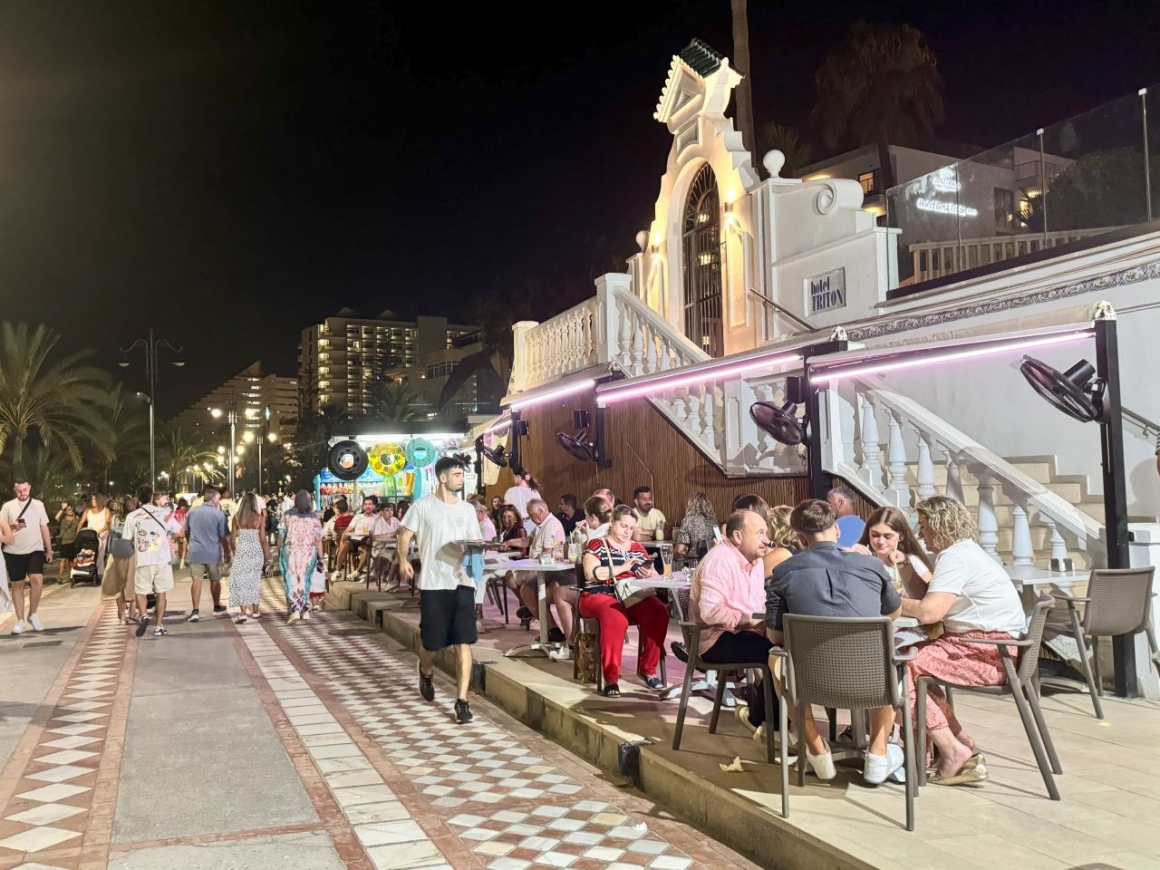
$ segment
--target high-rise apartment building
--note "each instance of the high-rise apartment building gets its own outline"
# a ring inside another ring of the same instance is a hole
[[[237,412],[237,428],[241,431],[262,429],[264,424],[264,409],[270,408],[269,431],[283,442],[293,437],[293,421],[298,415],[298,388],[296,379],[263,373],[261,361],[256,361],[192,404],[172,419],[171,424],[189,435],[214,432],[221,427],[221,418],[212,417],[211,409],[217,409],[225,413],[232,409]]]
[[[299,384],[304,396],[309,396],[316,409],[323,405],[345,408],[354,415],[369,409],[369,388],[384,371],[420,365],[430,354],[451,347],[456,338],[477,331],[479,327],[449,323],[445,317],[418,316],[414,321],[399,320],[389,309],[374,318],[364,318],[351,309],[345,308],[334,315],[303,330],[299,356]]]

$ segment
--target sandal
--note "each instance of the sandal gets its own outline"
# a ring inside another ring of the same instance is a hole
[[[936,771],[927,774],[927,781],[930,784],[948,786],[953,786],[983,782],[987,780],[989,776],[984,757],[980,755],[972,757],[957,773],[951,776],[943,777]]]
[[[654,690],[662,688],[665,684],[659,676],[644,677],[644,681],[647,687]]]
[[[618,683],[607,683],[604,687],[602,694],[606,697],[620,697],[621,695],[620,689]]]

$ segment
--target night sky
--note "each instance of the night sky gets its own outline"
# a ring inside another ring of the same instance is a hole
[[[94,347],[97,360],[139,387],[140,369],[116,370],[117,350],[150,326],[186,348],[187,367],[164,371],[158,410],[172,413],[258,357],[277,373],[294,374],[299,328],[347,304],[372,315],[384,308],[461,317],[507,276],[591,267],[594,260],[633,250],[633,235],[648,224],[671,138],[652,116],[672,55],[695,36],[731,55],[728,1],[569,4],[328,3],[20,1],[0,4],[0,318],[48,323],[62,333],[69,348]],[[854,16],[915,24],[927,34],[941,65],[947,118],[939,137],[988,147],[1160,80],[1160,4],[1119,2],[774,3],[749,0],[757,122],[775,120],[805,129],[813,101],[813,72]]]

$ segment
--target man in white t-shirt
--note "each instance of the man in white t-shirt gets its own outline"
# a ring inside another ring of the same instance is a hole
[[[358,551],[359,557],[356,574],[361,574],[365,571],[371,548],[372,538],[377,520],[377,498],[373,495],[364,497],[362,503],[362,513],[354,516],[344,533],[337,558],[336,565],[343,565],[346,553],[353,549]]]
[[[31,484],[25,479],[17,479],[14,488],[16,498],[4,504],[0,510],[0,514],[12,530],[14,537],[13,543],[3,545],[4,561],[11,587],[11,595],[17,618],[12,634],[23,634],[29,626],[36,632],[44,629],[37,612],[43,587],[43,572],[46,561],[51,564],[53,557],[48,515],[41,500],[31,498]],[[26,581],[30,584],[27,623],[25,619],[24,592]]]
[[[558,545],[563,546],[566,541],[562,523],[551,511],[542,499],[532,499],[527,506],[529,518],[536,525],[529,544],[529,558],[534,559],[545,553],[551,555]],[[522,604],[521,618],[529,621],[538,614],[538,576],[535,572],[519,571],[509,576],[509,587],[516,593]],[[548,635],[550,641],[563,643],[566,635],[554,624],[549,627]],[[547,594],[551,598],[551,587],[555,581],[545,580],[548,587]]]
[[[181,524],[175,519],[173,510],[162,504],[168,497],[163,493],[155,495],[151,487],[143,485],[136,494],[141,507],[129,514],[122,530],[122,537],[134,542],[136,565],[134,577],[134,589],[141,617],[136,630],[136,637],[143,637],[149,622],[147,611],[147,595],[155,593],[157,597],[155,610],[157,623],[153,633],[155,637],[168,635],[164,623],[166,595],[173,587],[171,535],[178,536],[183,532]]]
[[[471,646],[477,639],[475,600],[476,584],[465,564],[466,548],[462,542],[481,539],[481,532],[474,508],[457,495],[464,487],[465,464],[458,458],[444,457],[437,461],[434,471],[439,484],[433,493],[414,502],[404,516],[398,537],[399,571],[404,582],[412,579],[415,569],[407,557],[412,537],[417,536],[420,562],[419,587],[421,648],[419,659],[419,692],[428,703],[434,699],[433,673],[435,653],[447,647],[455,647],[457,666],[457,699],[454,706],[455,721],[464,725],[473,719],[467,699],[472,670]]]

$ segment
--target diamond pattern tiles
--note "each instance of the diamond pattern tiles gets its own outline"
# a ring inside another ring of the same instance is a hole
[[[79,846],[86,826],[116,689],[123,665],[127,635],[116,619],[115,605],[111,602],[101,605],[103,611],[44,730],[12,798],[0,817],[0,859],[21,852],[31,854],[59,847]]]
[[[471,724],[457,727],[451,719],[452,697],[438,680],[436,702],[430,705],[419,698],[414,660],[391,653],[370,637],[330,634],[333,629],[359,623],[348,613],[324,613],[308,624],[270,626],[328,686],[366,733],[370,734],[460,841],[487,870],[541,870],[546,867],[579,870],[688,870],[699,865],[676,847],[652,833],[648,825],[606,802],[580,799],[585,787],[478,710]]]

